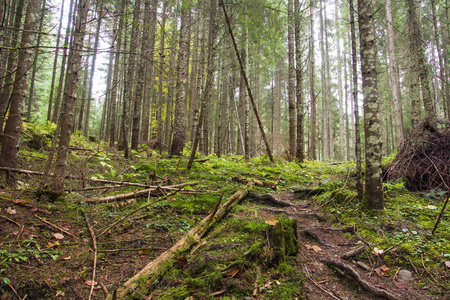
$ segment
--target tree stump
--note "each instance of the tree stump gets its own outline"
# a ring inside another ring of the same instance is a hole
[[[292,255],[296,255],[298,251],[298,239],[297,222],[296,220],[282,217],[277,219],[278,222],[273,226],[269,233],[269,242],[274,251],[274,255],[273,260],[274,264],[278,265],[286,260],[286,256]]]

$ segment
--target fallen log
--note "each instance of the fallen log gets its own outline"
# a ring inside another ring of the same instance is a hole
[[[246,178],[236,176],[236,177],[231,178],[235,181],[239,183],[249,184],[252,183],[252,185],[256,185],[258,186],[272,188],[270,189],[276,190],[277,188],[277,184],[272,182],[264,182],[257,180],[250,180]]]
[[[341,259],[348,260],[357,256],[358,256],[366,250],[366,247],[364,246],[362,246],[358,248],[347,252],[342,255],[341,254]]]
[[[142,278],[147,278],[148,281],[152,280],[154,276],[160,275],[165,273],[171,264],[165,262],[175,260],[175,253],[181,251],[190,249],[201,240],[210,227],[223,218],[227,211],[242,201],[249,194],[249,188],[248,185],[228,198],[226,202],[220,206],[218,210],[207,216],[194,227],[181,239],[169,249],[148,264],[130,279],[122,285],[124,286],[116,290],[106,298],[107,300],[118,299],[124,299],[128,293],[136,290]],[[144,283],[147,287],[147,282]]]
[[[358,282],[361,286],[363,288],[370,293],[376,296],[391,300],[399,300],[402,299],[394,295],[371,284],[365,280],[349,265],[341,260],[328,257],[326,257],[319,260],[322,261],[320,262],[330,265],[334,266],[344,271],[348,275]]]
[[[269,194],[260,195],[255,193],[250,193],[249,192],[248,197],[259,201],[268,202],[273,205],[281,207],[287,207],[296,206],[292,204],[284,201],[281,201]]]
[[[195,185],[195,183],[182,183],[184,184],[172,185],[173,186],[159,187],[151,188],[132,192],[124,194],[105,197],[97,198],[85,198],[80,201],[80,202],[91,203],[106,203],[124,200],[132,198],[139,196],[145,196],[155,191],[159,191],[159,193],[155,193],[154,196],[161,195],[161,190],[178,190],[183,187],[186,186],[191,185]]]

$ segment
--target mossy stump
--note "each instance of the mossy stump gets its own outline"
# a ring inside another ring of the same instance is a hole
[[[293,219],[283,218],[278,218],[276,224],[272,228],[269,233],[269,242],[274,251],[273,263],[278,265],[286,260],[286,256],[292,255],[296,255],[298,251],[298,240],[297,221]]]

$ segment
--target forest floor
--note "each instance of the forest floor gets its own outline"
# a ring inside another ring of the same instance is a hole
[[[332,164],[307,162],[301,166],[279,159],[273,165],[264,157],[251,159],[248,163],[238,156],[226,158],[204,157],[189,171],[184,171],[187,159],[169,159],[155,152],[148,158],[146,152],[134,153],[132,159],[125,161],[118,153],[108,152],[79,138],[74,145],[69,166],[71,174],[99,179],[165,186],[188,183],[182,190],[176,190],[159,198],[152,195],[138,196],[119,201],[89,203],[89,199],[122,194],[145,188],[133,186],[111,187],[110,183],[97,190],[86,188],[102,186],[99,182],[84,180],[67,180],[68,193],[64,202],[50,202],[45,195],[37,196],[35,191],[41,176],[13,173],[19,180],[16,188],[1,187],[0,192],[0,299],[102,299],[123,288],[128,294],[117,298],[139,299],[450,299],[450,238],[448,213],[444,213],[433,236],[431,231],[445,199],[441,190],[420,194],[408,192],[400,182],[385,183],[386,209],[382,212],[363,212],[355,196],[353,164]],[[157,258],[163,256],[181,239],[213,212],[218,200],[223,203],[244,186],[251,192],[212,224],[199,240],[193,241],[190,246],[174,252],[172,258],[163,262],[159,273],[137,279],[137,288],[124,289],[124,283]],[[284,224],[285,219],[296,219],[298,243],[295,253],[281,257],[270,236],[276,223]],[[42,170],[46,153],[28,149],[21,152],[21,169]],[[321,190],[315,195],[306,195],[308,190]],[[360,253],[351,255],[350,251],[360,248]]]

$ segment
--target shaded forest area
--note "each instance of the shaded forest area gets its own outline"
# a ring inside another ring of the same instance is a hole
[[[274,299],[376,299],[448,299],[450,258],[447,206],[450,180],[449,89],[449,13],[447,1],[383,1],[217,0],[206,1],[140,0],[6,0],[0,4],[0,143],[0,220],[1,224],[0,280],[2,298],[128,299]]]

